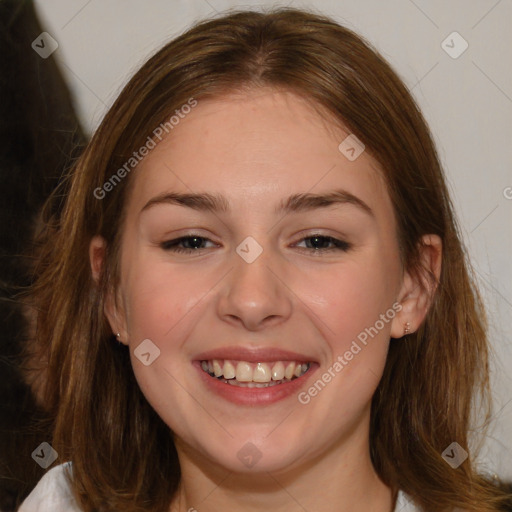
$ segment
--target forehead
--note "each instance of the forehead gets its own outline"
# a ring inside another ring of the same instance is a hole
[[[209,191],[225,195],[235,209],[272,207],[281,197],[296,193],[318,193],[341,187],[371,203],[378,209],[387,209],[391,206],[378,163],[366,151],[352,162],[339,149],[339,144],[351,134],[338,123],[319,113],[312,103],[293,93],[268,89],[258,89],[201,101],[186,115],[182,115],[170,133],[143,159],[134,172],[134,186],[130,204],[140,210],[151,197],[169,191],[193,193]]]

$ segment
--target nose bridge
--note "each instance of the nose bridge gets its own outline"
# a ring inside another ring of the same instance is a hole
[[[218,307],[218,314],[223,320],[231,322],[242,323],[247,329],[256,330],[270,323],[278,323],[284,320],[291,314],[291,302],[289,292],[278,277],[280,265],[279,258],[270,247],[266,247],[264,243],[260,244],[254,237],[248,236],[236,248],[232,256],[233,268],[225,281]],[[260,240],[264,239],[262,234]]]

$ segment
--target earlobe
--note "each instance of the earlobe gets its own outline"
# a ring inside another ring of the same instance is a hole
[[[423,236],[419,243],[420,259],[420,268],[414,273],[405,272],[399,295],[397,300],[403,307],[393,320],[391,331],[391,337],[400,338],[417,330],[426,316],[433,300],[441,274],[442,256],[442,242],[439,236],[430,234]]]
[[[118,310],[114,296],[114,292],[110,292],[107,296],[105,301],[104,312],[108,320],[112,330],[113,334],[116,338],[118,342],[128,345],[128,339],[126,327],[124,320],[124,315],[120,312]]]

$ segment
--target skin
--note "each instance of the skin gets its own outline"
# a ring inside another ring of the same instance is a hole
[[[146,398],[174,433],[183,476],[172,510],[213,510],[276,511],[391,512],[394,504],[393,492],[377,476],[369,456],[370,401],[384,369],[390,337],[401,338],[407,321],[413,333],[424,319],[434,288],[422,286],[402,269],[399,257],[394,212],[376,161],[365,151],[352,163],[337,148],[348,134],[314,110],[310,104],[292,93],[258,89],[200,102],[140,164],[132,177],[136,183],[129,198],[121,251],[121,285],[105,309],[114,333],[131,349],[133,370]],[[305,406],[294,396],[270,405],[252,407],[236,405],[208,391],[191,362],[200,352],[226,346],[277,347],[309,355],[320,364],[305,390],[345,352],[359,333],[376,322],[397,301],[402,310]],[[311,211],[274,215],[274,206],[293,193],[326,193],[342,187],[371,207],[373,216],[351,203]],[[200,212],[177,204],[156,204],[140,212],[152,198],[171,191],[187,193],[207,192],[224,194],[232,206],[229,213]],[[179,254],[162,248],[160,244],[192,233],[206,239],[194,254]],[[424,236],[423,264],[439,277],[442,245],[437,236]],[[351,243],[350,250],[319,251],[304,239],[318,233]],[[160,357],[146,367],[132,354],[143,339],[150,339],[160,350]],[[261,255],[249,265],[234,250],[249,235],[264,249]],[[261,458],[251,469],[242,464],[236,454],[249,441],[261,452]],[[90,254],[93,276],[98,277],[105,245],[99,236],[91,241]]]

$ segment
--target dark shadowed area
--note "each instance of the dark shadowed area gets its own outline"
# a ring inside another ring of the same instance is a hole
[[[22,343],[29,342],[27,321],[22,313],[22,305],[18,296],[20,288],[30,284],[31,242],[38,213],[44,201],[59,182],[63,171],[78,154],[85,139],[76,117],[68,90],[53,57],[43,59],[32,49],[31,43],[43,32],[31,1],[3,0],[0,4],[0,262],[0,317],[1,321],[0,342],[0,512],[13,512],[45,472],[32,458],[31,454],[40,443],[50,439],[49,433],[36,426],[35,420],[44,418],[45,414],[19,369],[19,356]]]

